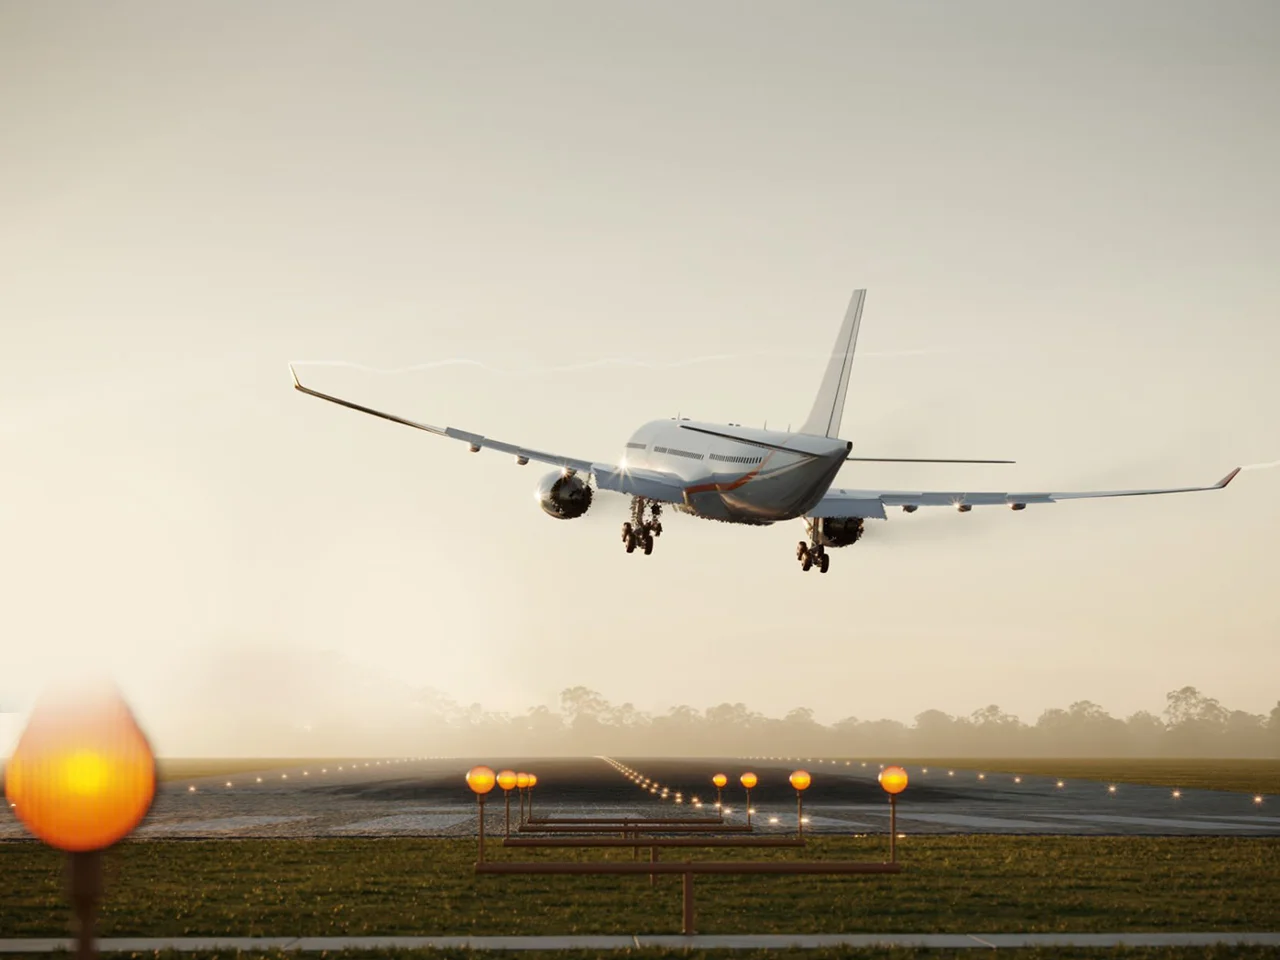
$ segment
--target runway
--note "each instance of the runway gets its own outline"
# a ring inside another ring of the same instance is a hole
[[[485,758],[471,759],[405,759],[315,762],[293,767],[161,783],[152,811],[134,835],[138,838],[173,838],[471,836],[477,832],[477,805],[463,778],[476,763],[535,772],[534,808],[537,816],[674,816],[712,813],[716,796],[710,777],[720,771],[730,779],[722,794],[728,823],[745,823],[745,794],[737,779],[743,771],[755,771],[760,783],[752,792],[753,822],[760,834],[792,835],[796,828],[796,796],[786,780],[795,763],[734,759],[611,758],[661,785],[657,794],[636,785],[604,758]],[[1280,798],[1268,797],[1259,805],[1251,794],[1185,789],[1176,798],[1169,788],[993,773],[978,770],[907,767],[911,783],[898,801],[898,834],[1280,836]],[[817,759],[802,764],[814,778],[804,796],[805,832],[816,835],[885,834],[888,830],[888,802],[877,782],[879,763]],[[486,832],[499,834],[504,826],[503,793],[495,787],[486,802]],[[0,839],[15,840],[29,835],[8,808],[0,816]],[[518,819],[518,799],[512,791],[512,822]],[[693,807],[695,795],[705,806]]]

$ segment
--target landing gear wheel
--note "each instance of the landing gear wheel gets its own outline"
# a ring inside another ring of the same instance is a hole
[[[633,529],[631,522],[625,522],[622,526],[622,539],[625,543],[628,537],[632,535]]]
[[[807,544],[802,541],[797,544],[796,555],[797,560],[802,560],[810,552]]]
[[[830,561],[830,556],[824,553],[821,558],[820,563],[820,572],[824,574],[828,572]]]
[[[645,537],[643,545],[643,551],[646,556],[651,554],[653,550],[654,542],[652,537]]]
[[[808,571],[811,567],[813,562],[812,558],[807,551],[801,560],[801,567],[802,571]]]
[[[654,536],[660,536],[663,530],[661,522],[654,522],[652,530]]]
[[[635,536],[632,532],[628,531],[624,537],[625,550],[629,554],[635,551],[636,545],[636,540]]]

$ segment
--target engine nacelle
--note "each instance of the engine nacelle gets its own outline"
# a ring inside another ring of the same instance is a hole
[[[821,536],[824,543],[829,546],[840,547],[851,545],[861,538],[864,531],[864,517],[841,517],[839,518],[825,518],[821,520]]]
[[[538,486],[536,496],[541,509],[550,516],[559,519],[572,519],[580,517],[586,513],[593,501],[593,491],[589,483],[576,474],[568,475],[561,472],[556,472],[543,477]]]

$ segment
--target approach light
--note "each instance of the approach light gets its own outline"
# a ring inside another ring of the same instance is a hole
[[[156,764],[150,745],[125,702],[113,689],[91,691],[71,690],[44,695],[34,708],[5,770],[5,797],[23,824],[44,843],[75,854],[104,849],[130,833],[146,815],[153,801],[156,782]]]
[[[515,772],[509,769],[505,769],[497,774],[496,779],[497,784],[503,791],[508,791],[516,786],[517,776]]]
[[[741,775],[740,780],[741,784],[748,790],[754,788],[758,782],[757,776],[753,772],[748,772]]]
[[[1056,783],[1057,788],[1064,788],[1065,784],[1063,780],[1058,780]]]
[[[878,777],[879,782],[883,789],[891,795],[897,795],[905,789],[908,783],[908,774],[901,766],[891,766],[882,771]]]
[[[188,789],[189,792],[192,793],[196,792],[196,788],[194,785],[190,785]]]
[[[529,784],[529,774],[522,772],[517,772],[516,777],[516,785],[518,789],[525,789]]]
[[[1179,799],[1181,796],[1181,791],[1177,789],[1174,789],[1171,794],[1173,799]]]
[[[257,777],[256,780],[256,782],[261,783],[263,782],[261,777]]]
[[[727,783],[727,776],[721,773],[717,773],[712,778],[712,782],[718,789],[724,787]]]
[[[486,766],[477,766],[468,771],[465,778],[467,784],[473,792],[480,796],[488,793],[494,788],[496,781],[496,776],[493,770]]]
[[[538,779],[536,774],[530,773],[528,775],[528,787],[531,789],[537,785]]]
[[[1014,782],[1019,784],[1022,782],[1020,776],[1015,776],[1014,778]]]
[[[1115,785],[1108,785],[1108,792],[1112,794],[1116,793],[1116,789],[1117,789]]]
[[[796,791],[802,791],[808,788],[812,781],[811,775],[806,770],[797,770],[790,774],[789,781]]]
[[[1259,805],[1263,803],[1263,799],[1264,799],[1262,795],[1255,795],[1253,799],[1254,803]]]

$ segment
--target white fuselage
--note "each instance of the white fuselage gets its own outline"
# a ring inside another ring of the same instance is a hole
[[[648,422],[636,431],[626,445],[623,462],[628,469],[654,469],[679,476],[684,483],[682,511],[706,518],[749,524],[766,524],[801,517],[822,499],[844,463],[851,445],[842,439],[671,419]],[[770,446],[760,446],[723,436],[724,433]]]

